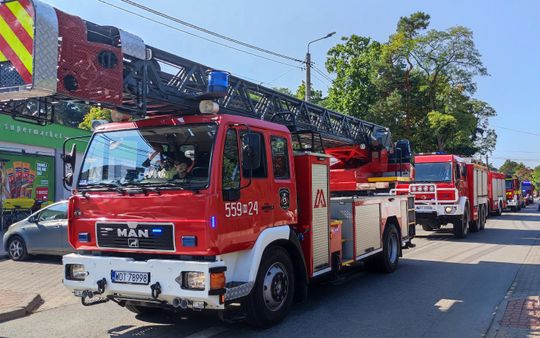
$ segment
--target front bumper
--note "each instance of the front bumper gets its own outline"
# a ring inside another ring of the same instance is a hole
[[[439,204],[415,204],[415,211],[417,224],[426,225],[437,228],[442,225],[450,223],[454,223],[457,219],[461,218],[463,214],[463,209],[457,204],[447,204],[443,205]]]
[[[214,290],[210,291],[210,270],[224,268],[223,262],[206,262],[154,259],[146,261],[135,261],[134,259],[121,257],[90,256],[75,254],[63,255],[64,274],[66,273],[66,264],[84,264],[87,275],[84,281],[68,280],[65,274],[63,281],[64,285],[78,296],[82,296],[84,291],[98,292],[98,281],[105,279],[106,283],[104,290],[100,297],[139,301],[160,302],[167,305],[174,305],[173,300],[178,299],[187,301],[188,307],[192,307],[193,302],[204,302],[206,309],[224,309],[225,305],[220,300],[220,295],[214,295]],[[112,283],[111,276],[112,271],[150,272],[150,281],[148,285]],[[191,290],[182,288],[181,275],[183,271],[203,272],[205,276],[205,290]],[[157,298],[152,298],[151,284],[159,283],[162,291]]]
[[[507,207],[516,207],[517,205],[517,200],[513,199],[511,200],[507,200]]]

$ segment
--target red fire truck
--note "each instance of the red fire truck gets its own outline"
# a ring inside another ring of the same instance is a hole
[[[1,60],[0,97],[3,111],[29,121],[46,122],[58,102],[68,101],[96,103],[119,112],[117,119],[138,115],[144,118],[98,126],[88,145],[78,178],[74,178],[76,148],[64,156],[68,169],[66,184],[73,184],[73,195],[68,202],[69,240],[78,253],[63,256],[64,283],[86,306],[111,301],[138,313],[149,312],[157,307],[169,309],[217,310],[226,318],[225,310],[240,302],[247,320],[257,326],[270,326],[285,318],[294,299],[304,299],[310,282],[321,275],[337,273],[340,269],[360,261],[389,273],[396,269],[403,248],[411,245],[415,229],[413,196],[391,196],[388,191],[397,180],[406,180],[411,171],[409,142],[401,141],[394,144],[387,128],[325,109],[146,45],[141,38],[114,27],[97,25],[35,1],[22,0],[0,3],[0,13],[20,9],[33,33],[25,50],[14,50],[0,43]],[[27,38],[17,15],[5,17],[16,39]]]
[[[440,153],[432,153],[428,154],[419,154],[415,156],[415,178],[413,183],[398,183],[395,194],[411,194],[415,196],[416,221],[425,230],[430,231],[438,229],[442,226],[452,224],[455,238],[465,238],[469,230],[474,232],[484,229],[488,211],[488,171],[486,165],[455,155]]]
[[[503,210],[507,207],[506,195],[505,180],[506,175],[502,173],[492,171],[488,171],[488,189],[489,209],[489,213],[499,216],[501,215]]]
[[[520,211],[525,205],[524,199],[522,194],[521,183],[519,179],[511,176],[507,176],[505,181],[506,187],[506,195],[507,207],[512,211]]]

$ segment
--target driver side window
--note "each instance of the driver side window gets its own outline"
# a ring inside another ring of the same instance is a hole
[[[222,181],[222,187],[224,190],[239,189],[240,187],[240,174],[239,157],[238,146],[237,133],[235,129],[229,129],[227,132],[225,142],[223,156]]]

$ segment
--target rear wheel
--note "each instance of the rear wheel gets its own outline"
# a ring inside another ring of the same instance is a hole
[[[22,238],[18,236],[14,236],[9,240],[8,245],[8,254],[11,259],[15,261],[22,261],[27,259],[28,258],[28,254],[25,242]]]
[[[472,232],[477,232],[480,230],[481,230],[483,216],[482,205],[478,206],[477,216],[477,220],[471,220],[469,224],[469,230]]]
[[[255,284],[244,304],[248,323],[257,327],[269,327],[278,323],[284,319],[288,313],[293,302],[295,286],[295,280],[293,264],[286,250],[280,247],[271,247],[267,249],[262,258]]]
[[[502,205],[503,204],[499,203],[498,207],[495,214],[497,215],[495,216],[501,216],[502,214]]]
[[[468,232],[469,218],[469,213],[468,208],[467,206],[464,212],[464,213],[460,219],[455,221],[453,224],[453,229],[454,237],[459,239],[464,238],[466,237]]]
[[[398,230],[394,224],[387,224],[383,238],[383,251],[375,256],[369,258],[365,261],[365,265],[368,270],[373,271],[386,273],[390,273],[396,270],[399,260],[401,245]]]
[[[482,222],[480,228],[480,230],[484,230],[487,220],[487,216],[488,214],[486,206],[485,205],[482,209]]]

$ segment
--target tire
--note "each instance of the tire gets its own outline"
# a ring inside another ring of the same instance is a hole
[[[469,214],[468,207],[466,207],[466,209],[463,215],[460,220],[458,220],[454,223],[453,224],[453,233],[455,238],[460,239],[465,238],[467,235],[469,223]]]
[[[385,230],[385,233],[383,237],[383,251],[379,258],[380,271],[384,273],[390,273],[394,272],[397,268],[399,260],[401,246],[400,243],[399,232],[394,224],[388,224]]]
[[[430,226],[426,225],[422,225],[422,229],[425,231],[433,231],[436,229],[434,229]]]
[[[282,321],[286,316],[290,310],[294,298],[295,284],[295,279],[293,263],[286,250],[282,247],[274,246],[267,249],[263,255],[259,268],[255,284],[249,295],[245,299],[244,306],[247,317],[247,321],[250,325],[261,328],[268,328]]]
[[[136,305],[128,303],[125,306],[126,309],[134,313],[139,314],[146,315],[150,315],[155,314],[161,311],[162,310],[156,307],[152,307],[140,305]]]
[[[487,220],[487,210],[485,206],[482,209],[481,222],[479,230],[481,231],[485,229],[485,227]]]
[[[478,206],[478,209],[477,220],[471,220],[469,224],[469,231],[472,232],[477,232],[481,230],[482,222],[483,215],[482,206]]]
[[[496,216],[501,216],[502,214],[502,206],[500,202],[498,205],[498,207],[495,213]]]
[[[20,236],[13,236],[8,242],[7,250],[10,258],[15,261],[22,261],[27,259],[28,258],[28,254],[25,242]]]
[[[516,212],[517,211],[516,208],[517,207],[511,206],[510,209],[512,212]]]

